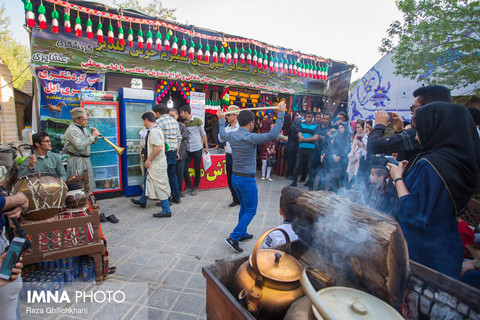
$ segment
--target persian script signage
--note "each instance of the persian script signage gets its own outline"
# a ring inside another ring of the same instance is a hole
[[[47,65],[83,69],[100,72],[117,72],[126,74],[139,75],[172,80],[229,86],[249,87],[257,90],[290,94],[303,91],[301,78],[284,73],[278,73],[257,68],[247,64],[228,64],[217,62],[207,62],[179,55],[173,55],[169,52],[151,49],[123,46],[119,44],[118,40],[111,44],[106,42],[98,43],[96,39],[89,39],[85,36],[80,38],[68,33],[62,33],[56,34],[36,28],[32,28],[32,63],[39,65]]]

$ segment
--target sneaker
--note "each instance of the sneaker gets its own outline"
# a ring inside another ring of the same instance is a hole
[[[265,176],[262,176],[261,180],[263,180],[261,181],[265,180]]]
[[[190,192],[191,195],[193,196],[197,194],[198,192],[198,188],[197,187],[193,187],[191,191]]]
[[[251,234],[247,234],[247,236],[243,237],[239,237],[239,238],[238,242],[240,243],[244,243],[242,242],[249,240],[253,238],[253,235]]]
[[[269,177],[265,179],[269,181],[271,182],[275,181],[271,178]]]
[[[158,218],[167,218],[171,217],[171,212],[163,212],[162,210],[162,212],[154,214],[153,213],[153,217]]]
[[[226,239],[225,238],[225,242],[233,249],[235,253],[239,253],[243,252],[243,249],[239,247],[239,242],[235,240],[234,240],[230,237]]]
[[[237,202],[234,201],[227,206],[231,207],[235,207],[235,206],[240,204],[241,203]]]

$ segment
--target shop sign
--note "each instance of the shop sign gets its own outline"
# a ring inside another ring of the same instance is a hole
[[[80,38],[68,33],[62,33],[56,34],[44,31],[38,28],[32,28],[32,63],[39,65],[61,66],[73,68],[93,70],[104,72],[116,72],[126,74],[139,75],[170,80],[212,84],[224,86],[237,86],[250,88],[263,91],[291,94],[304,91],[301,79],[287,73],[278,73],[256,68],[250,65],[238,63],[229,65],[219,62],[197,60],[163,51],[156,51],[155,48],[149,49],[132,48],[119,44],[118,40],[111,44],[106,42],[98,43],[96,39]]]

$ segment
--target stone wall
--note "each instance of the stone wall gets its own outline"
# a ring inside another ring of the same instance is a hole
[[[17,118],[15,109],[14,96],[14,92],[12,82],[12,78],[11,73],[7,66],[0,60],[0,103],[1,107],[0,116],[0,144],[4,144],[12,142],[17,143],[19,142],[19,139],[17,127]]]
[[[410,261],[411,271],[407,286],[407,290],[402,308],[402,314],[407,319],[445,319],[460,320],[462,319],[475,320],[480,320],[480,290],[448,277],[435,271]]]

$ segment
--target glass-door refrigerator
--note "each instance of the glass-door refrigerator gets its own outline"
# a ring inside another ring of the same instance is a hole
[[[127,150],[122,156],[122,171],[124,192],[125,196],[134,196],[142,194],[142,190],[140,186],[144,183],[140,162],[140,142],[141,138],[139,133],[144,127],[141,117],[144,113],[152,110],[154,105],[154,94],[153,90],[129,88],[120,88],[118,91],[120,99],[120,111],[121,145]]]
[[[90,146],[90,159],[92,164],[96,187],[93,191],[98,199],[118,196],[122,194],[122,187],[121,160],[114,147],[107,143],[104,139],[98,138],[96,143]],[[83,99],[96,99],[91,97],[88,92],[82,92],[82,98],[81,105],[85,110],[88,116],[88,126],[97,128],[102,135],[104,137],[117,146],[119,145],[119,106],[117,101],[86,101]],[[103,96],[109,99],[116,99],[116,91],[114,95],[107,93]],[[96,96],[101,95],[101,92],[96,92]]]

